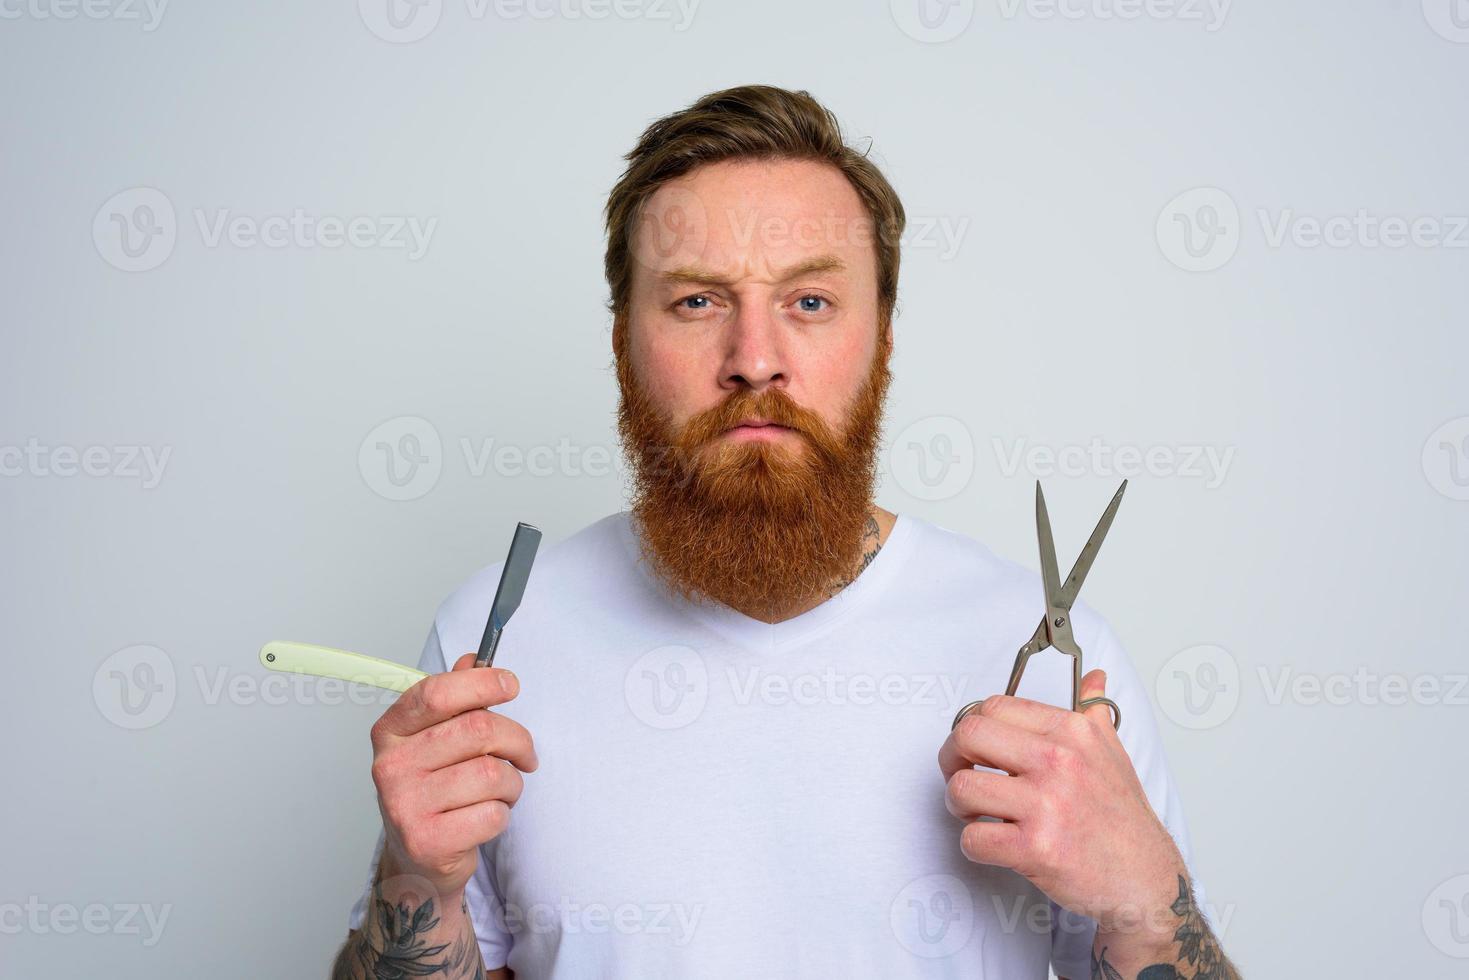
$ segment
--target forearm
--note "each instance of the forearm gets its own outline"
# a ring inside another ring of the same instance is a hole
[[[1111,930],[1099,930],[1093,944],[1091,974],[1093,980],[1239,980],[1240,974],[1224,954],[1201,911],[1194,902],[1192,890],[1186,877],[1178,875],[1177,898],[1166,908],[1156,909],[1123,927]]]
[[[424,886],[422,879],[394,873],[391,867],[380,868],[361,930],[353,932],[338,954],[332,970],[332,980],[371,980],[386,976],[440,977],[446,980],[484,980],[486,975],[463,893],[450,896],[437,896]]]

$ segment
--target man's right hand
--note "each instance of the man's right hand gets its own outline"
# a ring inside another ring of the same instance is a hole
[[[499,835],[508,825],[509,811],[524,789],[520,772],[534,772],[539,764],[529,732],[516,721],[483,709],[509,701],[519,693],[518,681],[511,672],[498,668],[474,668],[475,653],[464,654],[448,673],[430,675],[411,687],[375,723],[371,732],[374,755],[372,770],[386,833],[380,880],[409,873],[426,879],[444,903],[458,896],[478,865],[477,847]]]

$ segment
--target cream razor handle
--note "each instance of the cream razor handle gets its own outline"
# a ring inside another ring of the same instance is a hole
[[[334,648],[290,641],[271,641],[262,646],[259,657],[262,664],[272,670],[310,675],[369,685],[401,693],[428,675],[422,671],[394,662]]]

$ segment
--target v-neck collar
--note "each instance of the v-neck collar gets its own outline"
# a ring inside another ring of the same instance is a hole
[[[776,623],[763,622],[722,603],[694,603],[674,593],[647,566],[641,552],[641,543],[634,529],[631,512],[625,510],[616,515],[617,533],[629,558],[653,591],[682,614],[695,618],[726,639],[758,653],[778,653],[809,641],[831,628],[851,612],[883,591],[889,585],[909,556],[915,534],[913,519],[899,512],[887,539],[872,560],[853,581],[834,596],[795,617]]]

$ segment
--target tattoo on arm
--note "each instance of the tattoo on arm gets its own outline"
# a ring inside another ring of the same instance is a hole
[[[482,958],[471,927],[462,931],[449,943],[430,944],[426,938],[440,923],[431,898],[416,906],[403,903],[395,904],[374,896],[374,931],[364,928],[341,950],[332,974],[333,980],[398,980],[402,978],[435,976],[453,980],[485,980]],[[375,948],[369,938],[370,932],[381,939],[384,948]],[[467,904],[460,904],[467,924]]]
[[[1180,874],[1178,879],[1179,895],[1170,908],[1180,921],[1173,936],[1180,948],[1174,963],[1160,963],[1148,966],[1138,973],[1136,980],[1240,980],[1240,974],[1225,956],[1201,912],[1196,905],[1187,878]],[[1091,980],[1126,980],[1108,960],[1104,946],[1100,951],[1093,951],[1091,961]]]

